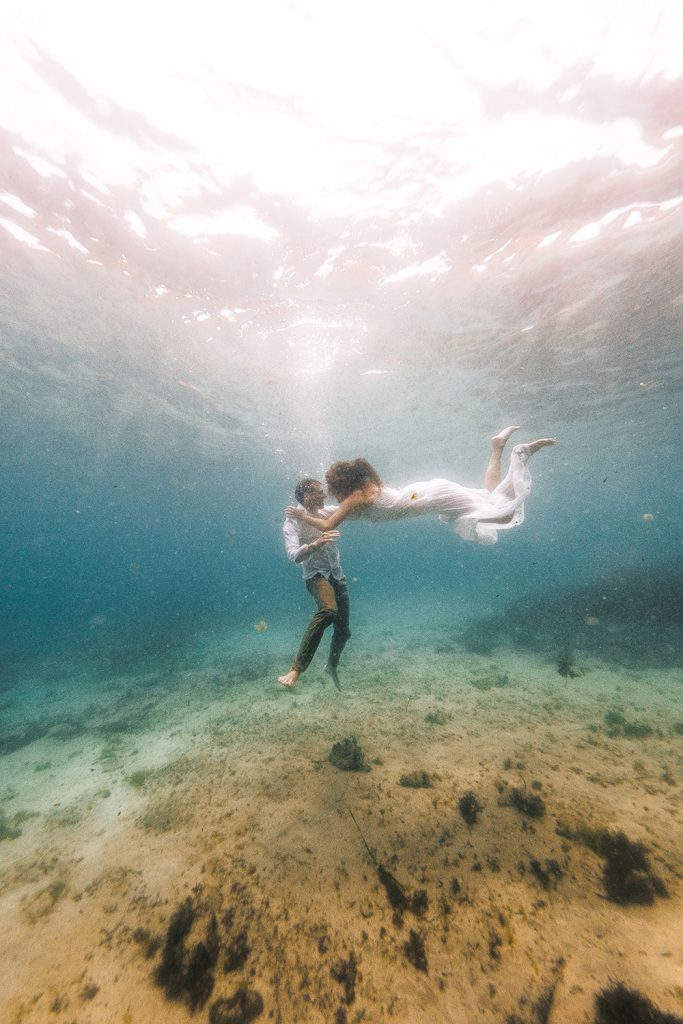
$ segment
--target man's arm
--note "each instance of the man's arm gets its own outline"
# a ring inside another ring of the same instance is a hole
[[[283,528],[285,540],[285,549],[289,560],[296,565],[304,561],[316,550],[322,546],[339,538],[339,531],[333,530],[326,530],[314,541],[309,544],[301,544],[297,521],[293,519],[286,519]]]
[[[306,558],[308,545],[302,545],[299,534],[298,523],[296,520],[286,519],[283,526],[283,530],[286,555],[290,562],[297,564]]]

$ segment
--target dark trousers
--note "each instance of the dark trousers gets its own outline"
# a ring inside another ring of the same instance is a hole
[[[328,626],[333,625],[333,632],[328,661],[331,666],[336,668],[345,645],[350,636],[349,623],[349,601],[348,590],[345,578],[338,580],[317,575],[306,581],[307,588],[316,602],[318,609],[311,619],[303,637],[292,667],[296,671],[303,673],[309,665]]]

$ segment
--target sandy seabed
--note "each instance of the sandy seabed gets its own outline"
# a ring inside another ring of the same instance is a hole
[[[433,635],[384,630],[362,645],[352,642],[342,663],[340,692],[324,674],[322,652],[293,692],[274,682],[290,656],[292,636],[271,631],[239,641],[219,637],[197,652],[195,667],[115,676],[107,681],[56,680],[47,706],[31,708],[29,695],[4,695],[11,715],[13,699],[43,724],[43,735],[2,757],[0,871],[2,1024],[185,1024],[190,1021],[232,1024],[250,1020],[344,1024],[387,1021],[470,1024],[579,1024],[596,1020],[596,995],[618,982],[642,993],[664,1014],[683,1014],[683,843],[683,688],[679,674],[661,670],[632,672],[577,655],[581,675],[562,678],[553,657],[504,649],[482,657]],[[621,904],[609,898],[603,837],[621,832],[646,856],[644,904]],[[355,735],[368,770],[342,771],[328,760],[333,744]],[[459,803],[469,793],[473,813],[466,822]],[[412,772],[428,786],[400,784]]]

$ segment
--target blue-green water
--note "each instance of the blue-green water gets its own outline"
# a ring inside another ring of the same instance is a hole
[[[269,464],[263,450],[235,466],[178,444],[173,454],[146,448],[144,436],[125,437],[106,455],[92,446],[88,437],[65,436],[29,419],[6,423],[4,428],[2,529],[4,534],[2,646],[6,684],[57,655],[90,662],[95,670],[114,650],[147,660],[181,649],[200,632],[248,629],[261,618],[271,625],[291,619],[308,600],[296,570],[284,558],[281,529],[283,505],[292,500],[293,467]],[[451,629],[449,612],[466,610],[473,621],[488,613],[499,618],[522,599],[547,599],[554,619],[577,587],[585,593],[585,615],[608,616],[638,629],[638,658],[646,661],[648,647],[657,652],[659,630],[680,620],[680,591],[674,583],[680,570],[676,446],[666,440],[671,418],[664,412],[660,423],[647,424],[647,435],[620,424],[609,434],[602,423],[594,425],[595,451],[582,424],[583,446],[577,447],[575,425],[550,423],[560,443],[533,461],[534,488],[523,527],[502,535],[498,546],[488,550],[467,546],[434,520],[384,525],[345,523],[341,545],[346,575],[356,579],[354,611],[358,632],[376,604],[419,604],[440,595],[444,629]],[[459,451],[454,447],[452,464],[441,469],[459,480]],[[421,453],[412,450],[407,460],[417,469]],[[484,462],[487,441],[482,437],[476,446]],[[587,632],[572,620],[579,644]],[[593,630],[591,645],[599,650],[599,630]],[[313,437],[310,473],[317,469]],[[395,483],[411,480],[406,472]],[[535,624],[543,636],[543,619]]]

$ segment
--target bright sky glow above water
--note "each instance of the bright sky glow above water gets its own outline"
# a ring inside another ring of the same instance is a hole
[[[302,424],[293,404],[307,401],[312,381],[346,415],[349,399],[334,402],[339,381],[397,382],[380,400],[383,410],[406,411],[429,366],[450,390],[488,351],[512,372],[537,345],[555,346],[551,364],[576,374],[580,352],[592,352],[600,335],[601,367],[624,367],[611,348],[646,336],[607,313],[596,292],[620,288],[620,317],[643,307],[643,275],[623,262],[681,237],[683,8],[674,2],[485,3],[456,8],[452,3],[256,2],[249,5],[122,3],[110,6],[30,0],[6,5],[0,32],[0,115],[4,152],[0,194],[0,244],[19,274],[44,283],[22,305],[20,320],[33,331],[60,320],[48,298],[56,274],[79,275],[96,320],[107,295],[118,310],[106,325],[115,335],[138,300],[161,342],[131,346],[130,360],[156,378],[147,385],[166,407],[221,432],[225,395],[239,374],[240,395],[250,392],[263,424],[274,418],[295,435]],[[70,314],[57,332],[76,346],[87,344],[85,325]],[[666,323],[674,320],[679,287],[658,296]],[[658,379],[658,368],[637,360],[632,373]],[[357,395],[356,419],[363,430],[371,411]],[[202,410],[185,406],[191,388],[206,401]],[[270,379],[279,393],[265,400]]]
[[[55,4],[35,2],[15,5],[4,29],[3,95],[13,97],[2,117],[6,128],[21,134],[58,161],[44,173],[57,173],[67,155],[80,161],[100,190],[114,184],[143,185],[143,204],[150,214],[171,213],[180,196],[192,196],[193,187],[218,188],[240,175],[252,175],[259,188],[286,192],[322,215],[404,206],[411,190],[390,189],[390,199],[376,189],[361,189],[383,148],[411,140],[416,156],[438,153],[449,171],[427,177],[434,188],[432,203],[453,201],[487,180],[548,172],[571,160],[600,153],[648,167],[660,160],[663,150],[644,139],[637,122],[627,117],[582,120],[581,91],[586,78],[612,77],[625,83],[680,74],[681,5],[606,2],[560,5],[489,3],[462,10],[446,3],[406,4],[257,3],[217,9],[215,4],[174,5],[122,3],[106,8],[83,3]],[[501,90],[538,95],[551,91],[554,110],[513,110],[486,117],[486,96]],[[141,151],[134,138],[133,111],[141,133],[145,123],[167,139],[166,151]],[[242,211],[231,228],[251,235],[259,222]],[[592,61],[583,78],[558,85],[563,74],[579,67],[588,55]],[[99,117],[104,131],[93,132],[93,120]]]

